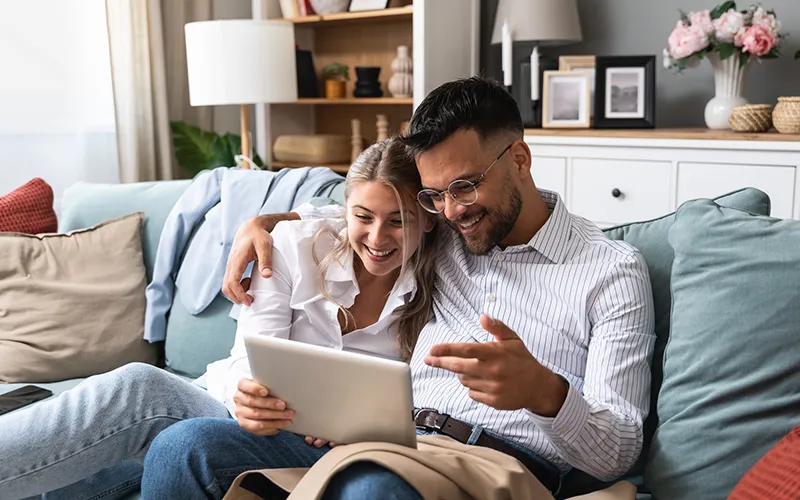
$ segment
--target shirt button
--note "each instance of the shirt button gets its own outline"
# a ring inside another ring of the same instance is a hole
[[[491,303],[495,302],[496,298],[497,297],[493,294],[488,294],[487,299],[487,300]]]
[[[496,261],[501,262],[505,260],[505,256],[502,254],[498,253],[495,258],[496,258]]]

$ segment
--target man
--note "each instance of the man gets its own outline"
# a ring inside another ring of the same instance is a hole
[[[495,82],[475,77],[442,85],[427,96],[413,115],[405,140],[425,187],[417,197],[423,208],[440,215],[450,228],[443,230],[432,321],[422,330],[410,363],[418,427],[425,432],[445,434],[466,443],[487,446],[513,455],[554,494],[559,487],[559,477],[575,466],[602,480],[614,479],[630,468],[642,449],[642,424],[647,414],[654,333],[652,298],[647,268],[639,252],[625,243],[609,240],[593,224],[568,212],[557,194],[538,190],[531,176],[531,153],[523,138],[523,126],[514,100]],[[290,416],[281,403],[250,381],[242,381],[237,397],[253,410],[239,416],[239,430],[204,432],[179,423],[162,433],[148,453],[144,484],[152,483],[167,493],[182,488],[223,488],[232,480],[218,473],[244,464],[250,468],[308,467],[326,451],[287,463],[274,458],[282,452],[278,430]],[[268,278],[271,242],[266,230],[276,221],[268,216],[249,220],[236,235],[223,290],[232,300],[249,305],[252,300],[238,280],[248,263],[257,257],[261,274]],[[333,477],[329,487],[342,497],[390,489],[404,492],[402,498],[419,498],[411,484],[384,468],[358,463]],[[252,463],[240,464],[197,451],[190,458],[182,447],[201,441],[200,449],[219,449],[220,443],[252,449]],[[290,453],[311,455],[294,447]]]

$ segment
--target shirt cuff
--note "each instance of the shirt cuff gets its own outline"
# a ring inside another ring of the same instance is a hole
[[[529,411],[537,427],[550,437],[559,437],[561,441],[568,443],[573,443],[583,431],[585,426],[588,421],[590,413],[590,406],[583,396],[570,385],[567,396],[561,408],[556,416],[551,418],[541,416]]]
[[[302,220],[313,219],[318,217],[315,217],[317,210],[311,203],[304,203],[293,210],[299,215]]]

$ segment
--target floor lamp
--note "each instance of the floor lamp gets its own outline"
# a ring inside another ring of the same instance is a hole
[[[297,87],[294,28],[292,23],[281,21],[255,20],[216,20],[190,23],[185,25],[185,31],[190,105],[195,106],[240,104],[241,108],[241,147],[243,156],[252,159],[250,131],[249,104],[291,102],[298,100]],[[250,168],[249,163],[243,162],[243,168]]]

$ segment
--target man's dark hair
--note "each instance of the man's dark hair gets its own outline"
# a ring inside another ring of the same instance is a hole
[[[515,100],[498,82],[484,77],[475,76],[445,83],[428,94],[413,114],[404,137],[404,142],[409,152],[414,156],[424,153],[444,141],[459,130],[474,130],[483,142],[501,132],[511,132],[522,136],[523,130],[522,119]]]

